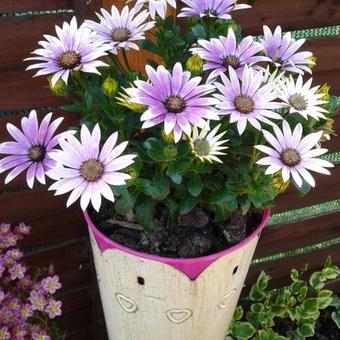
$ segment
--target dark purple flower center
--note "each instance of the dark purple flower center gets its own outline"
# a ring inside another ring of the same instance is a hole
[[[44,160],[46,153],[46,149],[44,146],[36,145],[37,146],[32,146],[28,151],[28,155],[30,160],[34,162],[40,162]]]
[[[131,35],[131,32],[126,28],[122,27],[118,27],[113,30],[111,35],[112,35],[113,42],[114,41],[123,42],[128,40]]]
[[[238,68],[239,66],[239,58],[237,56],[232,55],[225,57],[223,60],[223,66],[227,68],[230,66],[234,69]]]
[[[246,95],[242,95],[242,94],[238,96],[237,96],[234,101],[234,104],[237,110],[242,113],[247,114],[253,111],[255,106],[255,104],[252,98]]]
[[[290,148],[286,148],[288,149],[283,150],[281,154],[281,160],[286,166],[293,167],[299,164],[301,160],[301,156],[299,152],[297,150]]]
[[[172,113],[181,113],[185,109],[186,105],[184,100],[180,97],[176,95],[171,95],[173,96],[168,97],[165,102],[165,106],[168,111]]]
[[[58,59],[59,65],[61,67],[64,69],[72,69],[78,66],[79,66],[81,60],[80,56],[77,52],[73,51],[66,51],[60,55]]]
[[[205,10],[204,13],[205,15],[210,16],[216,17],[218,14],[217,10],[215,9],[209,8]]]
[[[297,110],[305,110],[307,107],[307,102],[305,98],[301,95],[299,94],[295,94],[291,96],[290,96],[289,100],[289,104],[294,108]]]
[[[96,159],[90,159],[88,160],[83,162],[80,167],[80,176],[86,180],[87,181],[91,182],[95,182],[99,180],[103,176],[104,172],[104,164]]]

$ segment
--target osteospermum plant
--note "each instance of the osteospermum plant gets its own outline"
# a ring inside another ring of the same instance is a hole
[[[65,111],[82,113],[81,127],[72,133],[55,135],[59,120],[51,121],[51,115],[38,119],[34,111],[22,121],[21,130],[9,124],[8,130],[14,140],[0,143],[0,150],[5,156],[0,162],[0,172],[10,171],[5,182],[26,170],[28,186],[32,187],[35,178],[44,185],[45,175],[56,182],[47,184],[58,195],[69,193],[67,206],[79,200],[81,208],[100,212],[95,220],[107,220],[137,230],[141,242],[149,251],[161,253],[160,245],[180,231],[179,239],[192,240],[191,244],[206,245],[202,255],[242,240],[252,230],[246,226],[258,223],[259,210],[272,206],[277,195],[292,185],[305,194],[315,184],[314,173],[328,174],[332,164],[322,158],[327,151],[319,145],[331,136],[335,104],[328,87],[313,83],[311,75],[316,58],[303,48],[304,40],[295,40],[290,33],[283,33],[280,27],[265,27],[262,40],[251,36],[242,37],[240,28],[232,19],[233,12],[251,7],[234,0],[177,1],[179,18],[165,15],[169,7],[176,7],[176,0],[131,1],[120,11],[114,6],[97,14],[99,19],[78,25],[75,19],[56,28],[56,36],[46,36],[28,60],[28,68],[37,70],[36,76],[47,76],[53,94],[65,97],[69,104],[62,106]],[[155,58],[148,60],[142,69],[131,68],[130,49],[150,52]],[[221,240],[214,245],[204,237],[210,233]],[[177,256],[197,256],[197,253],[178,251]],[[173,246],[166,244],[167,254],[173,254]],[[198,236],[197,225],[205,230]]]

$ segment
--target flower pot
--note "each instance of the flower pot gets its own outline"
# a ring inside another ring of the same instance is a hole
[[[160,257],[134,251],[115,242],[106,237],[95,227],[86,212],[85,217],[88,224],[103,308],[108,332],[110,340],[224,340],[234,312],[261,232],[269,217],[270,211],[265,209],[261,223],[255,231],[240,243],[224,251],[212,255],[191,259],[179,259]]]

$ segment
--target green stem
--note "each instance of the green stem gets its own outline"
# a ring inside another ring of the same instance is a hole
[[[114,64],[116,67],[118,72],[122,73],[122,74],[126,73],[126,70],[125,69],[120,62],[117,56],[118,55],[114,55],[111,57],[113,57],[112,59],[114,63]]]
[[[95,103],[106,115],[112,123],[116,126],[116,122],[113,118],[110,111],[109,111],[104,107],[100,101],[98,101],[96,97],[91,90],[90,86],[85,82],[80,73],[81,72],[74,72],[75,77],[78,83],[85,91],[86,92],[90,93]]]
[[[128,70],[131,71],[131,68],[128,61],[127,55],[125,49],[122,49],[122,52],[125,63]]]

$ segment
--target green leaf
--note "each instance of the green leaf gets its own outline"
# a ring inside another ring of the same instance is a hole
[[[244,313],[242,306],[238,306],[235,311],[233,316],[233,320],[237,321],[241,320]]]
[[[290,276],[292,280],[293,281],[295,282],[299,280],[299,273],[296,269],[292,269],[291,272]]]
[[[187,186],[188,190],[191,195],[195,197],[199,196],[202,191],[203,187],[203,184],[200,178],[197,174],[196,174],[192,176],[192,178],[188,181]]]
[[[159,55],[160,51],[157,45],[152,42],[153,41],[147,40],[142,40],[138,42],[142,47],[143,48],[148,51],[155,54]]]
[[[332,312],[331,317],[332,319],[340,330],[340,311],[335,311],[337,312]]]
[[[325,289],[320,291],[319,290],[318,297],[319,305],[319,309],[324,309],[328,307],[332,302],[333,299],[332,298],[333,293],[331,290],[327,290]]]
[[[210,198],[210,202],[213,204],[221,204],[233,201],[235,199],[235,195],[227,188],[223,188],[213,193]]]
[[[202,39],[206,38],[206,33],[204,28],[201,24],[197,24],[191,28],[192,31],[197,39]]]
[[[255,329],[250,323],[237,321],[238,322],[235,322],[232,335],[236,337],[238,339],[249,339],[254,335],[256,330]]]
[[[324,282],[326,278],[322,272],[316,272],[312,274],[309,280],[309,284],[312,285],[310,286],[316,289],[320,289],[324,287]]]
[[[255,313],[259,313],[264,311],[264,305],[261,303],[254,303],[253,305],[252,303],[250,310],[251,308],[251,311]]]
[[[304,287],[307,287],[307,285],[305,281],[299,280],[297,281],[292,283],[290,287],[291,292],[294,294],[300,294],[303,288],[304,290]]]
[[[167,169],[167,174],[175,184],[180,184],[182,181],[182,177],[178,171],[178,169],[174,163],[169,163],[168,170]]]
[[[314,325],[312,324],[307,323],[303,323],[303,324],[298,326],[297,331],[298,335],[302,336],[303,337],[309,337],[314,335]]]
[[[180,215],[184,215],[191,211],[196,205],[198,202],[197,198],[191,196],[187,196],[180,204],[180,206],[179,211]]]
[[[134,194],[134,195],[129,192],[126,187],[122,191],[120,199],[115,203],[114,207],[117,214],[122,215],[126,215],[133,209],[138,194]]]
[[[156,203],[152,200],[147,198],[145,198],[141,203],[136,206],[136,212],[135,219],[136,221],[147,229],[152,229],[154,225],[154,212]]]
[[[61,109],[69,112],[82,112],[82,107],[76,104],[67,104],[62,106],[61,105]]]
[[[302,302],[302,307],[304,311],[305,312],[310,315],[315,314],[319,309],[319,303],[317,298],[309,298]]]

